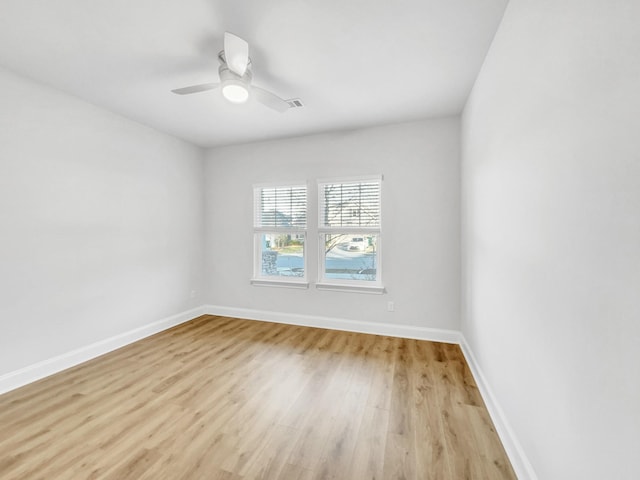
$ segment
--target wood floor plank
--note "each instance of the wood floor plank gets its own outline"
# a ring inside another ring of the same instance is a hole
[[[455,345],[205,315],[60,373],[0,396],[0,479],[135,479],[277,480],[486,479],[516,479],[460,348]]]
[[[443,424],[440,412],[439,391],[437,387],[436,362],[433,361],[428,348],[423,348],[418,342],[414,351],[415,359],[415,365],[411,372],[415,388],[415,426],[414,433],[416,445],[420,445],[422,449],[421,460],[416,465],[416,471],[417,477],[425,480],[447,478],[451,476],[449,466],[447,452],[445,444]]]
[[[347,473],[344,477],[355,480],[376,479],[382,479],[384,470],[384,454],[386,445],[389,417],[389,412],[390,411],[366,405],[364,414],[361,420],[355,447]]]
[[[283,478],[284,480],[283,472],[287,470],[289,465],[287,461],[295,444],[294,440],[300,432],[290,427],[275,425],[267,437],[267,441],[263,447],[253,459],[239,472],[245,480],[265,480]]]

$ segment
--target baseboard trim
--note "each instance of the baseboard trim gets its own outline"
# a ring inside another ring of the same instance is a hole
[[[509,423],[477,361],[471,349],[463,335],[461,335],[460,347],[471,370],[474,378],[479,389],[488,411],[518,479],[521,480],[537,480],[538,478],[530,462]]]
[[[203,306],[195,308],[145,325],[57,356],[0,376],[0,394],[13,390],[84,362],[129,344],[187,321],[204,314],[207,309]]]
[[[438,341],[438,342],[459,344],[461,339],[460,331],[452,330],[372,322],[338,318],[297,314],[212,305],[206,305],[206,313],[214,315],[287,324],[361,333],[365,333],[423,340]]]

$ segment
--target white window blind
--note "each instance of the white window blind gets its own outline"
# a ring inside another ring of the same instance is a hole
[[[307,190],[306,185],[295,185],[293,186],[259,187],[255,187],[254,192],[254,225],[256,228],[279,229],[306,229],[307,195]]]
[[[380,229],[381,195],[381,182],[378,178],[374,180],[324,183],[319,183],[320,195],[320,228],[331,229],[357,228]]]

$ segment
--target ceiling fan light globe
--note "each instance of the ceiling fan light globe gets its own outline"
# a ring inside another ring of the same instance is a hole
[[[235,83],[228,83],[222,87],[222,94],[224,98],[233,103],[239,104],[244,103],[248,100],[249,96],[249,92],[247,88],[243,85]]]

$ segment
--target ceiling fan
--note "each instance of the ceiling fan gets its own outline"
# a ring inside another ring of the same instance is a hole
[[[231,103],[240,104],[245,103],[251,95],[259,102],[270,108],[282,113],[294,106],[300,105],[299,101],[294,105],[272,93],[259,87],[252,85],[251,59],[248,54],[249,44],[243,39],[229,32],[224,33],[224,49],[218,54],[220,83],[208,83],[171,90],[176,94],[182,95],[191,94],[221,88],[222,96]]]

